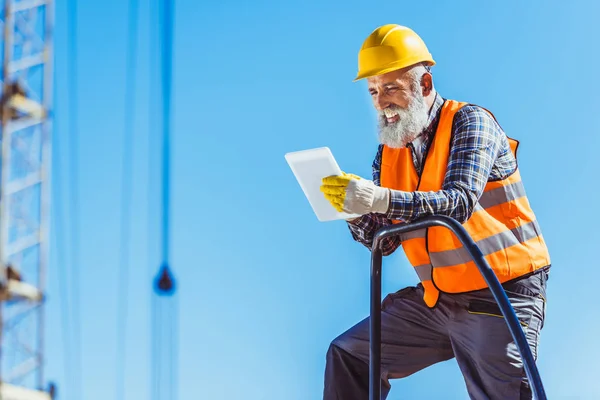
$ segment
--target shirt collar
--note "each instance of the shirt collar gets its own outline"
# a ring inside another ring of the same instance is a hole
[[[425,140],[426,139],[431,136],[435,131],[439,117],[441,109],[445,101],[436,91],[434,101],[429,111],[428,121],[427,126],[422,134]]]
[[[445,101],[436,91],[434,101],[429,111],[428,118],[427,127],[423,130],[421,134],[416,137],[413,143],[420,143],[424,146],[428,144],[435,133],[439,119],[440,111]]]
[[[430,125],[433,123],[434,119],[436,119],[445,101],[444,100],[436,91],[434,102],[430,110],[429,114],[428,125]]]

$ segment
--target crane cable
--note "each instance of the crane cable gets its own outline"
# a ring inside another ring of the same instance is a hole
[[[137,72],[137,37],[139,5],[137,0],[129,0],[128,35],[128,46],[126,50],[126,79],[122,162],[120,234],[119,248],[118,283],[117,296],[118,300],[117,313],[117,327],[116,386],[116,400],[123,400],[125,396],[126,359],[128,295],[129,285],[130,230],[131,226],[130,217],[132,189],[133,140],[135,97],[135,87]]]
[[[176,377],[177,307],[176,298],[171,298],[175,292],[175,283],[170,264],[170,169],[171,151],[170,140],[171,118],[172,77],[173,7],[172,0],[162,0],[161,39],[161,67],[162,131],[161,153],[162,157],[161,170],[161,225],[159,230],[161,235],[161,264],[154,283],[155,296],[152,302],[153,366],[152,395],[155,400],[173,400],[177,398]]]
[[[53,158],[53,166],[52,170],[56,171],[53,175],[54,196],[53,207],[55,211],[55,221],[54,235],[57,248],[56,251],[56,262],[58,274],[53,275],[57,278],[58,286],[58,295],[60,300],[63,348],[63,353],[64,382],[60,392],[65,393],[64,400],[73,399],[77,397],[68,395],[70,382],[69,377],[73,376],[71,372],[72,349],[71,345],[72,341],[70,333],[69,280],[69,273],[66,258],[67,251],[63,233],[66,231],[66,228],[63,211],[65,204],[61,197],[62,185],[60,163],[62,159],[60,149],[59,134],[52,134],[53,142],[52,146]],[[54,91],[53,97],[54,97],[52,114],[56,115],[56,105],[57,91]],[[59,132],[56,117],[53,121],[54,132]],[[54,70],[53,79],[56,83],[56,70]]]
[[[172,0],[163,0],[163,36],[162,73],[163,127],[162,157],[163,155],[162,173],[162,264],[168,267],[170,244],[169,236],[170,230],[170,139],[171,117],[172,69]]]

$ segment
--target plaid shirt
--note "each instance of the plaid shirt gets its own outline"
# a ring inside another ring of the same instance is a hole
[[[386,214],[367,214],[348,224],[353,238],[370,249],[373,237],[377,230],[386,225],[390,225],[393,218],[409,222],[432,214],[449,216],[462,223],[468,220],[487,182],[504,178],[516,170],[517,164],[509,145],[506,135],[493,117],[480,107],[473,105],[466,105],[456,113],[452,127],[452,139],[446,175],[441,190],[436,192],[408,192],[391,190],[390,208]],[[434,103],[430,111],[428,127],[424,130],[421,150],[425,161],[428,148],[435,133],[444,99],[437,94]],[[374,184],[380,186],[380,165],[383,145],[379,145],[372,167]],[[394,252],[400,244],[399,237],[390,237],[381,242],[384,256]],[[414,147],[410,143],[415,167],[420,176],[422,168],[415,154]]]

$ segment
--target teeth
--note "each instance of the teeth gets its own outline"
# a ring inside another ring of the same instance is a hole
[[[383,110],[384,113],[387,118],[391,118],[397,115],[397,112],[392,110],[388,108],[387,108]]]

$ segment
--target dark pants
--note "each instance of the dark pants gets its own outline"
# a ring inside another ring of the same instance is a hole
[[[390,389],[390,380],[405,377],[436,363],[455,358],[464,377],[470,399],[531,399],[532,395],[520,355],[497,303],[488,289],[464,294],[441,294],[438,304],[432,309],[428,308],[422,298],[424,289],[419,285],[403,289],[386,297],[382,304],[381,329],[382,339],[382,399],[386,399]],[[366,318],[333,340],[327,352],[323,400],[367,400],[369,384],[369,319]],[[510,301],[521,323],[531,349],[536,359],[540,332],[543,326],[546,303],[546,281],[549,274],[545,271],[539,271],[532,275],[503,285]]]

